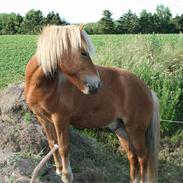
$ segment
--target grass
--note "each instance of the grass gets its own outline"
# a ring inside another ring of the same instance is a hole
[[[161,108],[161,115],[162,119],[175,120],[183,121],[183,115],[182,111],[183,105],[183,42],[183,34],[171,35],[159,35],[153,34],[151,35],[97,35],[91,36],[97,51],[97,53],[94,59],[95,63],[106,66],[115,66],[131,70],[133,72],[145,81],[149,87],[156,91],[160,100]],[[6,87],[9,83],[13,83],[24,79],[24,75],[25,67],[28,61],[35,52],[37,36],[31,35],[6,35],[4,36],[0,36],[0,88]],[[171,135],[177,132],[181,126],[176,124],[162,123],[161,128],[163,134],[167,135]]]
[[[183,115],[182,111],[183,107],[183,42],[183,35],[154,35],[95,35],[91,37],[96,47],[97,53],[94,59],[94,63],[106,66],[115,66],[131,70],[133,72],[145,81],[149,87],[156,91],[160,100],[161,108],[161,117],[164,119],[183,120]],[[10,36],[0,36],[0,87],[1,89],[7,86],[8,84],[24,80],[24,75],[25,67],[28,61],[35,52],[37,36],[31,35],[18,35]],[[175,166],[179,163],[172,164],[168,161],[160,161],[160,175],[164,175],[168,168],[172,171],[168,171],[167,178],[164,176],[160,176],[160,182],[177,182],[182,182],[177,179],[182,177],[180,166]],[[91,131],[85,130],[82,131],[83,135],[96,137],[100,141],[104,142],[104,146],[111,146],[109,147],[114,153],[118,144],[113,135],[102,131],[98,132],[97,130]],[[163,135],[173,135],[171,142],[173,144],[177,144],[177,141],[182,141],[183,135],[182,130],[183,128],[181,123],[180,125],[169,123],[165,123],[161,122],[161,131]],[[25,113],[23,117],[25,122],[29,123],[30,117],[28,113]],[[118,162],[113,162],[117,166],[118,166]],[[99,161],[95,163],[101,164],[101,162]],[[121,159],[116,161],[123,161]]]
[[[36,48],[36,36],[18,35],[9,36],[0,36],[0,56],[1,54],[0,61],[0,88],[2,88],[6,87],[9,83],[13,83],[24,79],[24,76],[25,66],[28,60],[30,59]]]
[[[29,112],[25,112],[24,114],[23,112],[23,119],[26,124],[30,124],[31,122],[31,114]]]

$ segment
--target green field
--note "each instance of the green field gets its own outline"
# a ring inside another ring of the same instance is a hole
[[[183,35],[157,35],[97,35],[91,36],[92,39],[96,48],[96,55],[93,60],[97,64],[108,66],[116,66],[130,70],[143,79],[148,86],[154,90],[155,90],[160,100],[161,110],[161,118],[163,119],[183,121]],[[3,89],[11,83],[19,82],[24,80],[24,75],[25,67],[28,61],[34,53],[36,49],[36,44],[37,36],[31,35],[14,35],[10,36],[0,36],[0,89]],[[160,175],[159,182],[175,183],[182,182],[182,154],[183,124],[166,123],[162,121],[161,124],[161,136],[171,136],[171,139],[166,137],[161,139],[160,163],[160,167],[159,171]],[[100,141],[114,153],[118,155],[117,151],[118,143],[114,134],[112,133],[108,133],[104,130],[86,130],[86,129],[79,132],[83,135],[97,137],[98,141]],[[123,162],[120,158],[118,163],[111,159],[111,164],[121,167],[122,163],[127,165],[126,160]]]
[[[4,88],[5,87],[10,83],[12,83],[24,79],[24,74],[25,66],[27,62],[30,58],[33,53],[34,53],[36,45],[36,36],[31,36],[17,35],[11,36],[0,36],[0,56],[1,54],[0,61],[0,88]]]
[[[183,34],[175,35],[158,35],[154,34],[152,35],[97,35],[91,36],[92,39],[96,48],[96,55],[93,61],[97,64],[109,66],[114,66],[129,69],[145,81],[149,87],[156,91],[160,99],[161,109],[161,118],[171,120],[183,120],[183,53]],[[25,66],[28,61],[35,52],[37,36],[31,35],[10,35],[5,36],[0,36],[0,88],[5,88],[8,84],[24,80],[24,74]],[[171,135],[180,132],[181,125],[162,122],[161,126],[162,134]]]

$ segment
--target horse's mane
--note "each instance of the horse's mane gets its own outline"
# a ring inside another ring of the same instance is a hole
[[[39,38],[36,52],[36,56],[40,65],[42,66],[43,70],[46,75],[51,74],[52,74],[56,71],[58,64],[62,62],[61,61],[63,54],[67,53],[68,54],[79,51],[81,48],[85,50],[90,56],[94,54],[95,50],[93,45],[89,37],[85,31],[84,30],[80,30],[80,27],[76,25],[60,26],[56,26],[51,25],[53,26],[47,26],[43,29],[42,33]]]

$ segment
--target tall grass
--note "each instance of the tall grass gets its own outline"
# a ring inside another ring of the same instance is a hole
[[[101,65],[110,66],[115,66],[123,68],[130,70],[144,80],[147,85],[156,92],[160,100],[161,112],[161,118],[171,120],[183,120],[183,35],[161,35],[153,34],[151,35],[115,35],[94,37],[93,39],[97,46],[97,54],[95,58],[96,63]],[[177,132],[181,126],[177,124],[161,122],[161,129],[162,133],[167,135],[171,135]]]

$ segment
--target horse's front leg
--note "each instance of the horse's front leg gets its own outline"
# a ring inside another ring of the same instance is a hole
[[[56,131],[58,141],[60,156],[61,154],[62,164],[62,176],[61,178],[64,183],[73,183],[73,176],[70,164],[69,155],[69,119],[60,115],[61,114],[55,114],[53,115],[52,116],[52,120],[53,120]]]
[[[51,150],[55,146],[53,145],[58,143],[57,140],[56,132],[53,124],[47,120],[44,116],[37,115],[37,117],[43,128],[46,134],[48,143]],[[53,155],[54,160],[56,168],[56,172],[57,174],[61,174],[62,166],[61,158],[58,150],[56,150]]]

